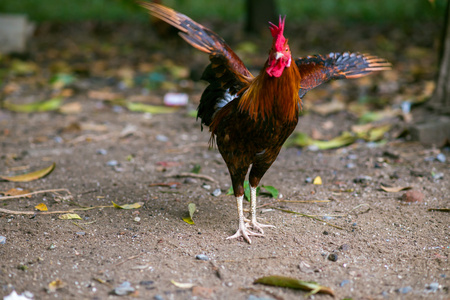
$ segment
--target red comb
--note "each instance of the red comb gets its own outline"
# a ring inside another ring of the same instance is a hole
[[[286,16],[282,18],[280,14],[279,19],[279,25],[277,26],[269,21],[270,27],[269,27],[274,40],[274,46],[277,51],[282,51],[280,50],[284,47],[286,40],[284,36],[283,36],[285,21]]]

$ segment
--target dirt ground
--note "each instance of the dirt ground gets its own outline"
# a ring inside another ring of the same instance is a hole
[[[30,76],[11,76],[8,80],[20,87],[6,96],[7,101],[26,102],[50,97],[54,92],[46,84],[51,62],[63,60],[77,70],[80,80],[71,86],[64,103],[79,103],[82,109],[71,113],[49,112],[26,114],[0,110],[0,174],[7,175],[44,168],[55,162],[57,167],[48,177],[26,183],[0,182],[0,191],[21,188],[32,191],[67,189],[70,193],[47,192],[20,199],[2,200],[2,208],[16,213],[0,213],[0,236],[7,238],[0,246],[0,296],[7,296],[15,289],[19,294],[29,291],[38,299],[304,299],[307,292],[253,284],[254,279],[268,275],[282,275],[319,283],[332,289],[338,299],[449,299],[450,271],[449,256],[450,236],[448,211],[429,211],[434,208],[449,208],[450,149],[426,148],[401,136],[388,135],[386,143],[369,143],[362,141],[334,150],[315,151],[293,147],[284,148],[261,183],[278,188],[284,200],[305,202],[282,202],[261,194],[258,212],[261,222],[276,225],[266,230],[265,238],[252,238],[252,244],[237,240],[226,240],[237,228],[237,215],[234,197],[225,195],[231,183],[226,167],[216,149],[208,149],[209,135],[188,112],[195,107],[204,84],[188,80],[179,83],[190,95],[190,105],[170,114],[147,114],[129,111],[120,106],[88,97],[89,91],[98,90],[142,96],[141,87],[124,89],[114,72],[126,65],[133,69],[145,69],[145,62],[156,64],[166,58],[189,66],[192,74],[206,66],[207,59],[173,39],[153,45],[156,35],[128,29],[112,34],[85,26],[55,29],[42,25],[32,43],[30,56],[25,59],[37,62],[40,71]],[[410,36],[407,28],[402,31],[365,27],[351,32],[330,25],[299,37],[292,49],[303,49],[301,54],[346,49],[386,53],[378,48],[389,40],[396,45],[389,58],[394,64],[394,71],[364,81],[330,84],[324,89],[305,97],[305,103],[337,93],[350,103],[369,87],[372,96],[391,99],[385,106],[391,106],[397,97],[423,89],[424,83],[433,79],[433,67],[411,75],[411,66],[436,65],[435,40],[430,35]],[[346,110],[324,116],[306,110],[296,130],[311,134],[318,129],[324,137],[334,137],[358,121]],[[17,212],[34,211],[38,203],[45,203],[50,211],[63,211],[85,207],[94,209],[75,211],[83,220],[60,220],[58,214],[21,214]],[[400,200],[405,191],[390,193],[381,189],[381,185],[408,187],[424,195],[423,201],[410,203]],[[196,203],[195,226],[181,220],[188,214],[188,203]],[[197,165],[201,167],[200,173],[214,179],[174,176],[190,171]],[[110,207],[112,201],[118,204],[144,203],[139,209],[124,210]],[[161,104],[164,87],[145,96],[148,101]],[[129,282],[134,291],[125,296],[115,295],[122,282]],[[399,129],[408,127],[400,117],[390,121]],[[392,81],[400,82],[398,87],[383,93],[380,86],[389,87]],[[257,63],[264,60],[265,50],[248,61]],[[317,216],[315,219],[285,212],[281,209]],[[174,285],[171,281],[194,284],[192,289]],[[322,177],[323,185],[313,185],[308,179]],[[49,284],[59,279],[56,291],[49,290]],[[316,294],[311,299],[329,299],[330,295]],[[341,34],[340,43],[333,39],[336,30]],[[436,28],[419,27],[423,31],[435,32]],[[199,254],[207,255],[208,261],[196,259]],[[214,189],[221,189],[221,196],[212,196]],[[326,36],[318,38],[316,32],[327,32]],[[238,37],[230,42],[232,46],[240,42]],[[167,182],[169,186],[150,186]]]

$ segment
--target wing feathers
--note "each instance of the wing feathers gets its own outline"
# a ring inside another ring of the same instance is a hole
[[[372,72],[378,71],[389,70],[391,65],[391,64],[384,59],[372,55],[346,52],[344,53],[331,53],[327,56],[317,55],[304,58],[299,58],[295,60],[301,76],[301,82],[300,80],[301,89],[300,93],[302,97],[308,90],[316,87],[321,84],[333,79],[352,78],[357,78],[365,76]]]

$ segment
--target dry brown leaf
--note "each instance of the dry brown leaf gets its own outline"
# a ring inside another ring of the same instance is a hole
[[[88,97],[92,99],[101,100],[105,100],[112,101],[114,100],[123,98],[121,94],[115,93],[108,91],[100,91],[92,90],[88,92]]]
[[[13,188],[11,188],[11,189],[5,192],[0,192],[2,194],[6,196],[17,196],[27,194],[31,192],[29,190],[25,190]],[[25,196],[28,198],[32,197],[31,196],[30,194],[29,196]]]
[[[64,105],[63,105],[59,108],[59,112],[63,113],[64,114],[76,114],[81,112],[82,108],[81,103],[79,102],[71,102],[73,103],[68,103]]]
[[[48,211],[48,209],[46,205],[47,204],[41,203],[37,205],[36,204],[35,209],[36,209],[40,211]]]
[[[413,188],[409,186],[405,187],[396,186],[394,187],[389,187],[382,185],[380,185],[381,189],[387,192],[394,193],[406,190],[412,189]]]

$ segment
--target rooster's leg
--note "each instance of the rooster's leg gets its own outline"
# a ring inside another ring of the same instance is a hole
[[[239,219],[239,228],[237,232],[233,235],[226,238],[228,239],[232,239],[242,237],[249,243],[251,244],[251,240],[249,236],[262,236],[262,234],[256,233],[249,230],[247,228],[244,222],[243,205],[243,195],[236,197],[238,211]]]
[[[251,194],[251,211],[250,215],[251,219],[249,221],[247,226],[249,226],[256,230],[257,230],[263,234],[264,234],[263,228],[266,227],[275,227],[275,226],[267,224],[262,224],[257,221],[256,214],[257,198],[256,193],[257,187],[250,186]]]

